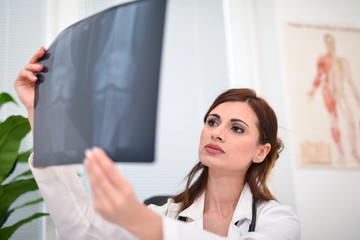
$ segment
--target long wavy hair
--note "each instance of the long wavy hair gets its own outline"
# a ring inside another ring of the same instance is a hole
[[[250,89],[230,89],[218,96],[213,103],[205,115],[204,122],[205,123],[208,116],[213,109],[222,103],[227,102],[244,102],[248,104],[255,113],[258,119],[257,127],[259,132],[259,144],[264,144],[268,143],[271,145],[271,149],[265,158],[261,163],[252,163],[246,173],[245,180],[249,185],[252,193],[255,198],[259,200],[274,200],[274,198],[267,186],[267,180],[271,170],[279,156],[283,146],[282,142],[277,136],[278,125],[275,113],[265,100],[257,96],[255,91]],[[199,162],[193,168],[187,176],[187,183],[184,191],[173,198],[176,203],[182,203],[182,206],[179,212],[189,207],[204,190],[207,184],[208,176],[208,167]],[[193,181],[195,176],[199,176]]]

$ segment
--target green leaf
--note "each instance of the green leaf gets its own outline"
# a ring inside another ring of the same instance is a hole
[[[44,199],[40,198],[32,201],[30,201],[25,203],[12,209],[8,211],[3,215],[0,218],[0,228],[2,227],[7,220],[8,218],[11,214],[12,213],[16,210],[27,206],[33,205],[44,201],[42,200]]]
[[[8,227],[7,227],[0,229],[0,239],[2,240],[6,240],[10,238],[11,236],[18,228],[27,223],[30,222],[35,219],[43,216],[47,216],[49,214],[45,213],[36,213],[32,215]]]
[[[18,175],[13,179],[10,181],[12,182],[19,179],[20,178],[25,177],[32,176],[32,174],[31,170],[28,170]]]
[[[0,185],[0,217],[4,215],[9,210],[10,206],[14,203],[16,199],[27,192],[37,190],[38,188],[34,178],[29,179],[19,180],[13,182],[7,183],[9,184]]]
[[[11,209],[5,213],[5,214],[0,217],[0,228],[4,225],[6,221],[13,212],[18,209],[32,205],[45,201],[41,198],[38,198],[38,199],[31,201],[25,203],[12,209]]]
[[[16,104],[17,106],[17,102],[8,94],[9,93],[4,92],[0,93],[0,109],[2,106],[3,105],[8,102],[12,102]]]
[[[21,116],[10,116],[4,121],[0,121],[0,183],[4,185],[0,185],[0,229],[0,239],[9,239],[14,232],[24,224],[29,222],[36,218],[44,216],[49,214],[43,213],[37,213],[18,222],[11,226],[4,228],[2,228],[4,224],[12,213],[17,210],[30,205],[36,204],[44,200],[40,199],[42,198],[30,201],[16,207],[10,208],[17,199],[24,194],[30,191],[33,191],[38,189],[37,185],[32,175],[30,170],[24,172],[18,175],[10,182],[3,184],[3,182],[13,171],[18,163],[26,163],[32,151],[31,149],[22,153],[18,153],[21,141],[30,132],[30,126],[28,120]],[[7,93],[0,93],[0,108],[5,104],[9,102],[18,103]]]
[[[43,202],[43,198],[38,198],[38,199],[30,201],[27,202],[14,208],[14,210],[22,208],[28,206],[33,205],[38,203]]]
[[[43,200],[42,198],[38,198],[38,199],[31,201],[25,203],[12,209],[8,211],[3,215],[0,218],[0,228],[2,227],[7,220],[8,218],[15,210],[20,209],[27,206],[33,205],[44,201]]]
[[[28,150],[19,154],[17,158],[17,161],[21,163],[27,163],[30,156],[33,150],[31,149]]]
[[[11,213],[15,211],[15,209],[13,209],[8,211],[3,215],[1,216],[0,221],[0,227],[1,229],[3,225],[4,225],[8,218],[11,214]]]
[[[14,168],[16,161],[21,140],[25,137],[30,130],[30,126],[27,118],[20,116],[11,116],[0,124],[0,183],[2,183],[5,178],[11,173]]]

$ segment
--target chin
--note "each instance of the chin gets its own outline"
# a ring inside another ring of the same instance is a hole
[[[210,164],[211,165],[210,161],[208,161],[210,160],[205,158],[199,157],[201,163],[205,166],[209,167],[209,162]]]
[[[225,167],[221,165],[223,165],[223,161],[220,161],[220,159],[218,159],[207,156],[208,157],[204,157],[200,158],[200,162],[204,165],[210,168],[222,168]]]

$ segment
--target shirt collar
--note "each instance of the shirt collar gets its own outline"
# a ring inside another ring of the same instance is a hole
[[[205,198],[205,191],[203,191],[203,193],[195,200],[193,204],[179,213],[179,216],[184,217],[187,219],[187,222],[190,222],[202,219],[203,218],[203,214]]]
[[[243,190],[238,201],[234,214],[233,213],[232,223],[235,223],[240,220],[245,218],[251,220],[252,216],[252,194],[249,185],[246,183],[244,186]],[[187,219],[187,222],[197,221],[198,220],[202,220],[203,218],[203,214],[205,198],[205,190],[194,202],[193,204],[181,212],[180,212],[178,216],[183,217]]]
[[[253,196],[250,189],[249,185],[246,183],[244,186],[242,193],[238,201],[233,217],[232,221],[236,222],[242,219],[246,218],[251,220],[252,216],[252,204]]]

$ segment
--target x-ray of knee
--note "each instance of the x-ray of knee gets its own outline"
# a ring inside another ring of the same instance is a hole
[[[166,4],[166,0],[142,0],[116,6],[82,20],[69,27],[59,34],[39,63],[45,66],[44,70],[37,74],[38,79],[35,90],[34,131],[34,166],[62,165],[66,164],[81,163],[84,158],[84,150],[96,146],[103,148],[114,161],[121,162],[152,162],[154,158],[157,105]]]

